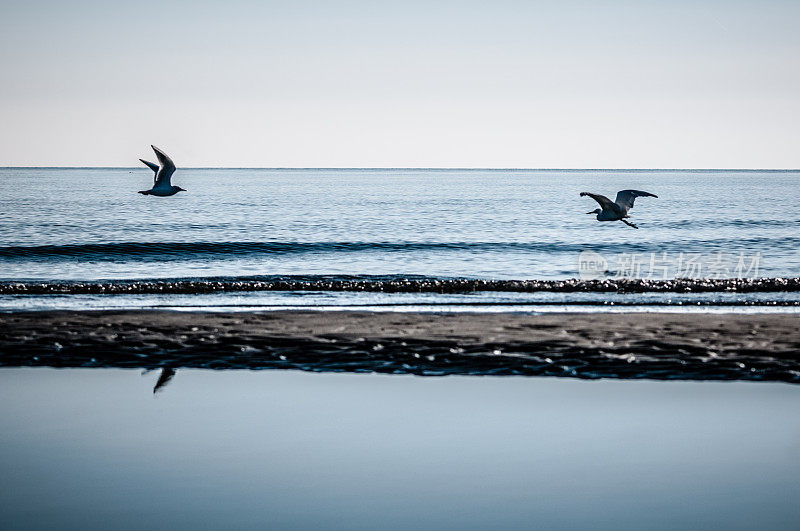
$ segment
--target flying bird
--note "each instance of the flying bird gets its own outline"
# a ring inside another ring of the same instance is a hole
[[[620,221],[638,230],[636,225],[627,221],[628,215],[628,211],[633,208],[636,197],[658,197],[657,195],[643,191],[633,190],[622,190],[617,193],[616,200],[613,202],[603,195],[581,192],[579,196],[589,196],[599,203],[602,209],[596,209],[586,214],[597,214],[596,219],[599,221]]]
[[[163,197],[170,196],[182,191],[187,191],[180,187],[171,185],[170,181],[171,177],[176,170],[176,167],[171,158],[158,148],[151,145],[159,161],[159,166],[143,159],[138,159],[155,172],[153,187],[149,190],[139,191],[138,193],[145,195],[153,195]]]

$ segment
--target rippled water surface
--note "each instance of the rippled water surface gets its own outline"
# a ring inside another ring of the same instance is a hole
[[[751,276],[800,277],[800,197],[796,192],[800,177],[799,172],[725,171],[355,170],[181,169],[173,181],[189,191],[167,198],[146,197],[135,192],[148,186],[153,175],[146,169],[0,169],[0,280],[118,280],[300,275],[313,279],[323,275],[376,275],[394,278],[559,279],[578,277],[578,253],[591,249],[615,264],[634,254],[644,261],[653,256],[674,267],[679,256],[699,256],[707,262],[722,252],[730,262],[727,273],[732,275],[736,257],[759,257],[757,270],[749,270]],[[624,187],[655,192],[660,198],[638,198],[631,218],[641,227],[637,231],[618,222],[601,223],[585,213],[598,205],[578,192],[591,191],[613,196]],[[658,270],[662,277],[682,276],[676,267]],[[13,307],[6,297],[0,306]]]
[[[0,169],[0,255],[2,279],[69,279],[231,276],[262,274],[405,274],[502,278],[562,278],[576,276],[577,253],[588,248],[604,254],[665,252],[670,253],[763,253],[761,273],[766,276],[798,276],[800,269],[800,197],[796,192],[800,177],[794,172],[521,171],[435,170],[178,170],[173,180],[189,191],[165,199],[135,194],[150,183],[152,172],[136,169]],[[587,190],[612,196],[622,188],[642,189],[658,194],[660,199],[639,198],[631,216],[642,227],[638,231],[619,223],[600,223],[584,213],[598,206],[578,193]]]

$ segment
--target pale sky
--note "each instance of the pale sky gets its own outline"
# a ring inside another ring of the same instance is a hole
[[[0,19],[0,166],[135,166],[139,157],[151,157],[151,142],[168,152],[180,167],[378,167],[653,168],[800,168],[800,2],[794,1],[527,1],[236,1],[214,2],[192,1],[81,2],[1,0]]]

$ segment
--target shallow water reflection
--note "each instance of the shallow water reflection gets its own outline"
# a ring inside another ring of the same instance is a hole
[[[791,528],[798,522],[800,486],[800,387],[782,384],[706,383],[475,377],[422,378],[403,376],[304,373],[287,371],[223,371],[183,370],[155,396],[152,390],[164,373],[113,369],[1,369],[0,378],[0,516],[4,528],[47,527],[274,528],[301,527],[352,529],[374,528],[687,527],[740,527]]]

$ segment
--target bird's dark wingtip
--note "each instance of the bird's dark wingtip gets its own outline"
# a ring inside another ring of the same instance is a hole
[[[159,155],[166,156],[166,153],[155,145],[151,145],[151,147],[156,154]]]

